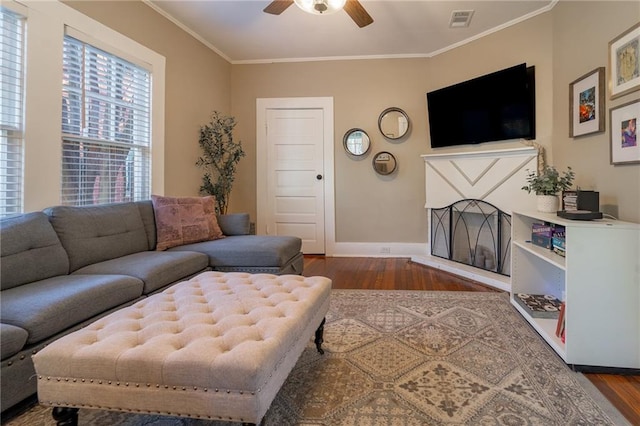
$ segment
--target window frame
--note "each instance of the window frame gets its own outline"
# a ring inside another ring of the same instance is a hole
[[[62,95],[63,110],[61,124],[62,138],[61,142],[62,162],[61,205],[88,205],[149,199],[151,195],[150,174],[152,163],[151,154],[151,72],[147,66],[142,66],[88,43],[67,30],[64,39]],[[123,118],[127,123],[123,125]]]
[[[23,211],[24,151],[25,119],[25,51],[26,21],[25,10],[7,7],[3,3],[2,8],[15,17],[17,29],[14,48],[15,53],[9,59],[16,64],[12,70],[16,75],[8,77],[11,84],[17,90],[13,97],[9,91],[7,98],[11,98],[14,105],[8,107],[4,102],[5,94],[3,89],[3,106],[0,110],[1,117],[0,122],[0,130],[3,134],[2,139],[7,141],[1,144],[0,151],[0,163],[3,167],[0,171],[0,217],[18,214]],[[15,118],[4,121],[5,115]]]
[[[28,29],[26,37],[27,50],[26,55],[24,173],[24,201],[23,211],[34,211],[61,204],[61,116],[62,48],[65,31],[73,31],[85,41],[99,48],[129,60],[148,65],[151,71],[151,194],[164,195],[165,132],[164,128],[165,108],[165,78],[166,58],[156,52],[58,1],[34,2],[19,3],[14,0],[4,0],[3,5],[23,7],[26,11]]]

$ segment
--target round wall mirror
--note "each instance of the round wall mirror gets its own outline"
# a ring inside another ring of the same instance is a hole
[[[350,154],[356,156],[360,156],[366,154],[369,150],[371,145],[370,140],[368,134],[364,130],[357,128],[353,128],[346,132],[343,138],[343,144],[346,151]]]
[[[379,174],[384,175],[388,175],[394,172],[397,166],[396,158],[391,153],[384,151],[377,153],[374,157],[372,163],[374,170]]]
[[[392,107],[384,110],[379,116],[378,125],[380,132],[387,138],[393,140],[399,139],[406,135],[409,130],[410,122],[408,115],[401,109],[396,107]]]

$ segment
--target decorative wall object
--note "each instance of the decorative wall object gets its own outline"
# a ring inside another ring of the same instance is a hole
[[[364,130],[357,128],[352,128],[346,132],[343,138],[343,145],[345,149],[350,155],[357,156],[362,156],[366,154],[369,150],[371,145],[370,139],[368,135]]]
[[[637,123],[640,116],[640,98],[610,109],[610,128],[611,160],[611,164],[615,165],[640,163],[640,142],[637,135]]]
[[[391,107],[384,110],[380,115],[378,121],[378,126],[380,131],[384,137],[390,140],[398,140],[404,137],[409,132],[410,126],[410,121],[408,115],[402,109],[395,107]]]
[[[570,137],[582,136],[605,131],[605,67],[598,67],[569,84],[569,103],[570,107],[569,132]]]
[[[638,23],[614,39],[609,43],[610,87],[610,98],[614,99],[632,92],[640,88],[640,23]]]
[[[372,163],[373,168],[378,174],[383,175],[389,175],[393,173],[396,169],[397,163],[396,159],[394,155],[386,151],[382,151],[377,153],[374,157]]]

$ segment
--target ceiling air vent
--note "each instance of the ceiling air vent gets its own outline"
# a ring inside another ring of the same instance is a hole
[[[459,28],[468,27],[474,12],[473,10],[454,10],[451,15],[450,28]]]

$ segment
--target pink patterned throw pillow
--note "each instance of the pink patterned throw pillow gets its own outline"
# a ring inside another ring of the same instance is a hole
[[[215,212],[215,196],[197,197],[169,197],[152,195],[152,202],[155,216],[157,239],[156,250],[165,250],[172,247],[199,242],[225,238],[218,224]]]

